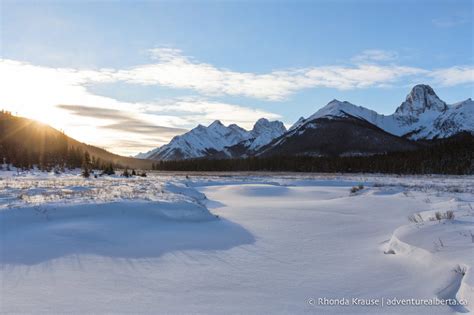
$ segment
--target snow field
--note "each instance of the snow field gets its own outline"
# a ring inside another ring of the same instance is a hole
[[[402,313],[446,314],[472,312],[472,267],[474,246],[470,232],[474,233],[472,177],[404,177],[373,175],[305,175],[283,174],[276,176],[193,176],[188,180],[184,176],[152,175],[146,178],[123,179],[115,177],[85,180],[75,175],[61,176],[24,175],[4,177],[0,182],[0,313],[144,313],[287,314],[318,313],[333,314]],[[334,306],[308,303],[319,298],[338,299],[414,298],[423,299],[437,298],[467,300],[468,306]],[[444,213],[449,210],[455,214],[452,220],[430,221],[437,211]],[[415,224],[407,219],[418,212],[423,220]],[[350,194],[351,187],[361,183],[365,188]]]

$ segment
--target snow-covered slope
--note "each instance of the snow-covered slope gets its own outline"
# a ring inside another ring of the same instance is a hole
[[[135,158],[142,159],[146,159],[150,156],[151,156],[160,150],[161,147],[157,147],[147,152],[141,152],[134,156]]]
[[[300,118],[290,130],[301,128],[307,123],[316,119],[322,118],[349,117],[351,116],[365,120],[392,134],[399,136],[404,136],[412,140],[425,139],[443,138],[451,136],[462,131],[474,132],[474,103],[471,99],[451,105],[448,105],[438,97],[432,88],[427,85],[416,85],[407,96],[405,101],[397,108],[394,114],[386,116],[361,106],[357,106],[346,101],[342,102],[337,100],[332,101],[312,115],[306,119]]]
[[[474,200],[472,176],[411,176],[290,174],[274,176],[193,176],[192,182],[179,175],[166,176],[150,173],[148,178],[113,178],[84,179],[76,176],[53,176],[40,180],[35,177],[14,176],[0,180],[0,314],[151,314],[428,314],[471,314],[474,309],[472,273],[474,245],[470,237],[474,229],[473,212],[470,207]],[[397,304],[384,306],[344,305],[317,305],[318,298],[398,300],[459,299],[469,303],[464,309],[441,305],[434,306]],[[437,211],[444,212],[454,210],[454,220],[429,221]],[[419,212],[425,221],[411,224],[406,217]],[[365,188],[356,193],[350,193],[351,187],[362,183]],[[110,202],[111,193],[117,192],[116,201]],[[188,220],[188,212],[200,220]]]
[[[306,120],[304,117],[300,117],[289,129],[288,131],[294,130],[295,129],[302,125]]]

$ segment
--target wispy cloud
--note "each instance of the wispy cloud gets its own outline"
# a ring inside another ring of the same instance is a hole
[[[303,89],[321,87],[328,87],[340,89],[351,89],[381,85],[394,82],[405,76],[424,73],[424,70],[413,67],[392,65],[360,64],[355,64],[351,66],[339,66],[339,65],[280,70],[262,74],[233,71],[197,61],[182,54],[180,50],[167,48],[163,49],[159,48],[150,50],[151,56],[157,62],[150,64],[138,66],[125,70],[121,70],[113,75],[115,79],[137,84],[154,85],[193,90],[205,95],[237,95],[272,101],[281,101],[296,92]],[[367,50],[354,59],[361,61],[371,61],[392,60],[396,53],[379,50]]]
[[[436,27],[443,28],[450,28],[465,24],[469,22],[470,21],[470,17],[466,14],[456,14],[458,15],[445,16],[433,19],[432,22]]]
[[[61,104],[56,107],[70,111],[77,116],[96,119],[104,119],[112,122],[101,126],[101,128],[116,130],[122,132],[136,133],[142,135],[150,134],[155,135],[159,135],[167,140],[177,134],[183,133],[187,131],[186,129],[161,126],[152,124],[145,119],[142,119],[128,112],[113,109],[79,105],[67,105]]]
[[[194,126],[198,124],[208,124],[216,120],[220,120],[225,124],[235,123],[244,128],[251,129],[258,118],[255,117],[265,117],[268,119],[281,119],[280,115],[256,109],[228,103],[209,100],[201,97],[181,97],[148,104],[143,108],[147,114],[157,115],[166,114],[179,113],[184,120],[189,124]]]
[[[429,76],[433,78],[435,81],[437,83],[444,86],[452,86],[461,84],[474,83],[474,66],[469,65],[467,66],[454,66],[449,68],[439,69],[433,71],[429,73]]]
[[[398,59],[398,52],[376,49],[372,49],[370,50],[366,50],[355,56],[351,59],[354,63],[368,63],[386,61],[393,61],[397,59]]]

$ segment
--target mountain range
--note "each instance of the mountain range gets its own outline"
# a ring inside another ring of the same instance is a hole
[[[200,158],[238,158],[254,156],[289,155],[329,156],[365,155],[417,149],[425,140],[448,138],[463,132],[474,133],[474,102],[470,99],[450,105],[440,99],[429,85],[415,85],[400,106],[390,115],[382,115],[370,109],[344,101],[333,100],[307,118],[301,117],[288,131],[281,121],[272,121],[262,118],[257,121],[252,130],[248,131],[234,124],[225,127],[218,119],[207,127],[200,125],[186,133],[175,137],[167,144],[146,153],[139,153],[138,158],[157,160],[178,160]]]

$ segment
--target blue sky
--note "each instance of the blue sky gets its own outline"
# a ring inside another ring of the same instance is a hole
[[[172,1],[1,1],[1,25],[2,85],[8,87],[0,95],[2,106],[26,116],[42,120],[84,141],[99,145],[123,154],[131,154],[163,144],[173,136],[199,123],[207,124],[217,117],[226,123],[235,122],[247,128],[262,115],[291,124],[301,116],[308,116],[334,98],[365,106],[385,114],[392,114],[415,83],[430,83],[442,99],[450,103],[473,97],[473,1]],[[95,117],[90,117],[91,108],[99,111]],[[142,122],[146,128],[139,128]]]

